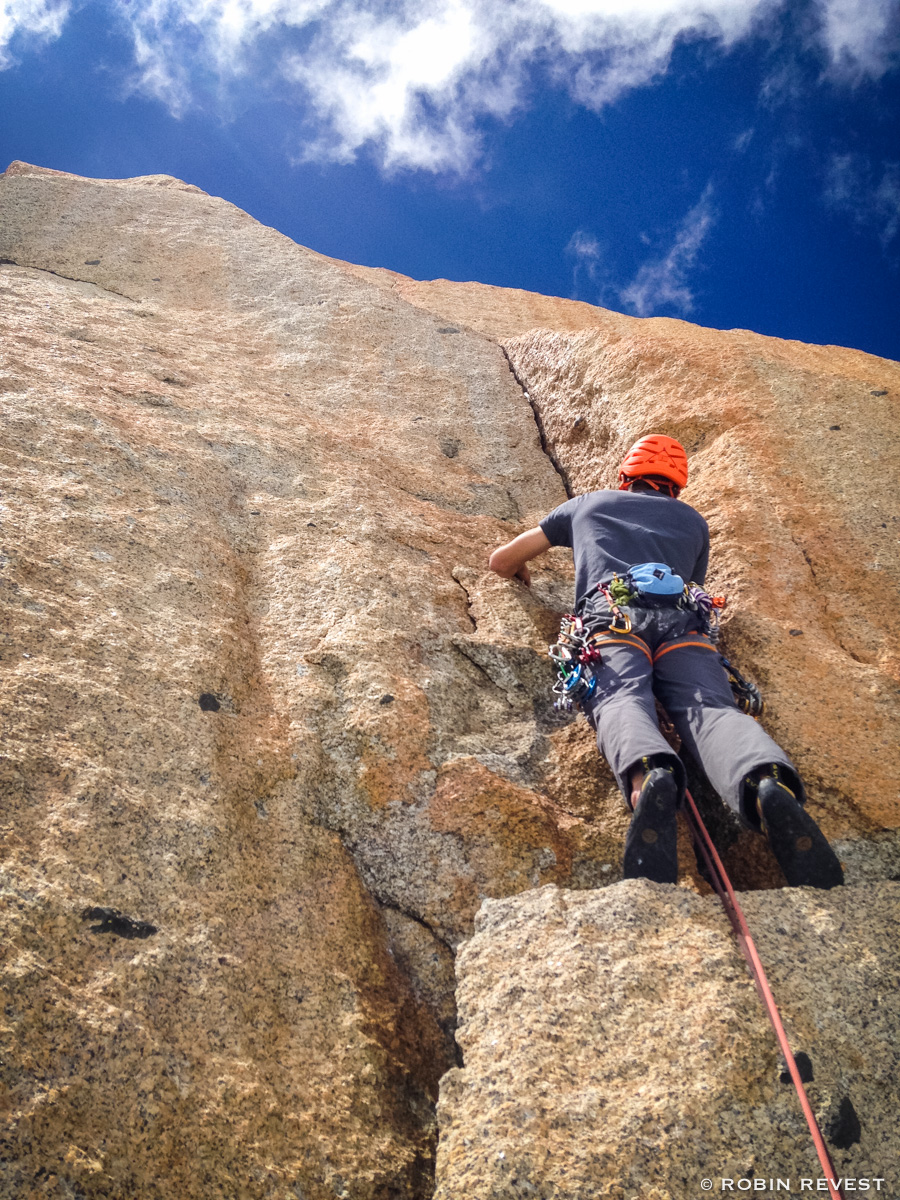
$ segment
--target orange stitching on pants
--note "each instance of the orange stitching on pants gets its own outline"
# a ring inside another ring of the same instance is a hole
[[[653,660],[649,649],[645,643],[641,640],[634,640],[624,637],[617,638],[606,635],[602,635],[593,639],[591,644],[606,643],[610,643],[616,645],[629,645],[641,650],[652,664]]]
[[[658,651],[653,658],[652,662],[655,662],[664,655],[678,648],[691,646],[700,647],[710,650],[717,654],[716,648],[710,642],[692,641],[684,641],[668,645]]]

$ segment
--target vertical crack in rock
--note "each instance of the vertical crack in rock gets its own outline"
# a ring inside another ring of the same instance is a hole
[[[352,1006],[368,1046],[364,1061],[348,1063],[345,1086],[354,1090],[362,1107],[361,1130],[367,1138],[380,1132],[418,1146],[415,1159],[394,1166],[391,1186],[411,1200],[424,1200],[433,1187],[433,1121],[435,1090],[441,1069],[455,1062],[455,1000],[452,996],[452,1021],[441,1021],[433,997],[418,986],[419,975],[403,957],[391,954],[382,929],[373,918],[382,903],[368,879],[350,831],[338,827],[329,852],[344,856],[343,871],[354,875],[351,886],[345,878],[343,892],[358,891],[365,928],[356,932],[362,943],[354,948],[345,944],[355,931],[329,919],[325,939],[333,944],[328,953],[349,959],[343,1007]],[[295,838],[308,836],[285,805],[293,795],[294,771],[286,765],[292,740],[285,713],[289,703],[276,674],[267,669],[266,656],[280,652],[285,633],[281,622],[270,618],[285,568],[285,552],[262,523],[246,520],[249,504],[243,466],[232,466],[237,514],[232,533],[243,566],[238,600],[250,654],[239,675],[248,682],[247,701],[258,721],[270,722],[282,768],[263,786],[255,787],[237,809],[248,824],[239,835],[243,843],[253,845],[259,860],[248,864],[250,877],[264,889],[263,905],[273,904],[295,871]],[[252,769],[258,739],[247,729],[240,758]],[[320,770],[318,784],[333,792],[340,792],[340,779],[324,779]],[[328,893],[313,905],[336,903],[339,914],[346,900]],[[418,922],[448,955],[453,953],[424,921]],[[383,710],[386,695],[393,706],[398,700],[386,686],[376,703]],[[257,465],[258,471],[276,473],[277,462],[267,463],[264,455]],[[333,1015],[327,1008],[322,1021],[326,1037],[330,1034]],[[382,1117],[377,1122],[365,1117],[366,1105],[374,1106]],[[338,724],[341,732],[352,723],[346,709]],[[341,703],[352,708],[353,695],[340,695]],[[359,1048],[350,1044],[351,1059],[359,1056]],[[394,1021],[401,1031],[398,1037],[390,1031]],[[342,661],[342,668],[352,673],[353,665]],[[362,958],[366,965],[361,971],[354,960]]]
[[[451,573],[452,577],[464,593],[466,598],[467,610],[467,615],[472,625],[473,631],[477,631],[478,627],[478,623],[473,613],[473,602],[470,593],[457,572],[456,567]]]
[[[554,451],[547,436],[540,411],[529,389],[519,375],[503,343],[496,343],[502,352],[510,371],[521,390],[531,409],[538,432],[542,449],[562,482],[568,497],[572,498],[575,494],[569,475]]]
[[[381,912],[388,932],[390,953],[409,984],[412,993],[433,1012],[436,1020],[444,1035],[447,1066],[462,1066],[461,1052],[455,1037],[457,1025],[456,992],[456,956],[453,946],[435,930],[431,923],[402,906],[389,902],[381,904]]]

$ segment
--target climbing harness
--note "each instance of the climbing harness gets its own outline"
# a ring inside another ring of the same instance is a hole
[[[829,1152],[809,1101],[775,1001],[744,914],[735,894],[733,886],[690,792],[686,789],[685,794],[688,823],[694,844],[704,859],[711,882],[731,923],[739,946],[748,964],[758,992],[774,1030],[793,1083],[826,1179],[831,1200],[845,1200]]]
[[[611,611],[618,612],[618,606],[636,605],[650,608],[671,607],[698,612],[704,623],[704,632],[708,633],[713,642],[717,642],[719,630],[719,612],[728,604],[725,596],[712,596],[694,582],[687,583],[666,564],[646,563],[630,567],[624,574],[614,573],[610,580],[599,582],[579,603],[580,609],[589,601],[592,592],[601,592]]]
[[[610,580],[598,583],[595,589],[603,594],[611,611],[617,611],[619,605],[639,604],[648,607],[685,606],[686,588],[683,579],[666,565],[658,563],[645,563],[630,567],[622,576],[615,572]]]
[[[578,612],[562,617],[558,641],[549,647],[548,653],[556,668],[557,677],[553,685],[554,709],[569,713],[576,704],[583,706],[597,688],[596,672],[602,664],[600,642],[619,640],[607,635],[632,635],[632,620],[622,606],[678,608],[696,612],[702,621],[700,633],[709,639],[710,648],[716,648],[720,636],[719,615],[726,605],[726,597],[711,595],[694,582],[686,583],[666,564],[646,563],[631,567],[623,574],[614,573],[611,579],[599,582],[592,591],[601,593],[607,605],[608,616],[597,615],[586,618],[583,614],[590,592],[578,605]],[[759,688],[739,672],[723,654],[719,657],[728,677],[736,707],[755,718],[762,714],[765,706]],[[646,650],[642,640],[627,643]]]

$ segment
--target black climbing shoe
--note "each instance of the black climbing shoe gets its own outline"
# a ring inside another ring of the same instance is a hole
[[[843,871],[835,854],[813,819],[808,815],[790,790],[780,781],[770,776],[765,776],[759,781],[757,805],[763,829],[789,886],[806,886],[828,889],[844,884]]]
[[[678,796],[677,784],[673,772],[664,768],[654,768],[645,776],[626,839],[623,868],[623,878],[643,877],[659,883],[676,883],[678,874],[676,809]]]

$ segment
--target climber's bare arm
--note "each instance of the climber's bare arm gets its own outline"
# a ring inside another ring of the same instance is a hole
[[[489,565],[490,569],[506,579],[517,577],[528,585],[532,582],[530,573],[526,565],[528,561],[543,553],[552,546],[540,527],[535,527],[495,550],[490,556]]]

